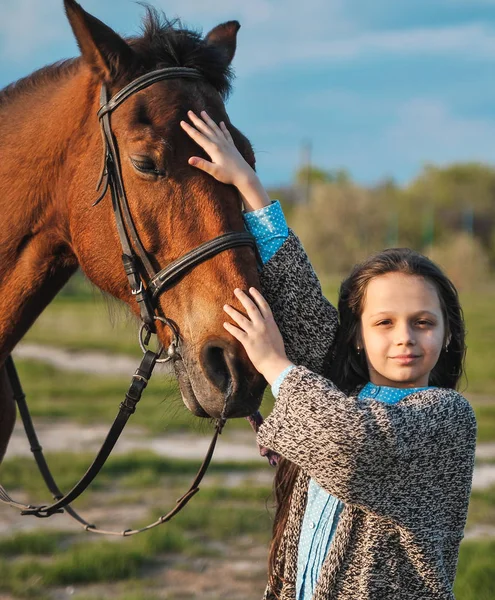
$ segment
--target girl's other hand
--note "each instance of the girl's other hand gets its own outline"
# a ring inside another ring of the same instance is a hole
[[[229,305],[224,305],[224,310],[239,327],[227,322],[224,323],[224,328],[228,331],[241,343],[254,366],[265,378],[271,386],[279,375],[287,366],[293,364],[287,359],[282,336],[276,324],[271,310],[267,302],[258,290],[252,287],[249,291],[252,298],[239,289],[235,289],[234,293],[245,309],[247,317]]]
[[[201,119],[192,111],[188,111],[188,115],[194,127],[185,121],[181,121],[181,126],[184,130],[211,158],[211,162],[196,156],[191,157],[188,162],[193,166],[206,172],[222,183],[234,185],[238,187],[257,175],[244,159],[236,147],[231,135],[223,121],[218,126],[205,111],[201,111]]]
[[[194,127],[185,121],[180,122],[181,128],[210,156],[211,161],[195,156],[188,159],[189,164],[207,173],[222,183],[234,185],[238,190],[247,212],[259,209],[269,205],[271,201],[258,178],[255,172],[245,160],[236,147],[227,127],[223,121],[218,126],[205,111],[201,111],[201,119],[193,112],[189,110],[188,115]]]

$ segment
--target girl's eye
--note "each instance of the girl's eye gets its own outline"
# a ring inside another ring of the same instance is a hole
[[[378,326],[383,325],[387,325],[391,324],[391,320],[389,319],[385,320],[384,320],[377,323]]]
[[[425,326],[431,326],[434,324],[430,321],[426,320],[418,320],[417,323],[418,325]]]
[[[159,175],[163,175],[163,174],[152,159],[150,157],[142,156],[137,157],[131,157],[131,162],[136,170],[142,173],[148,174]]]

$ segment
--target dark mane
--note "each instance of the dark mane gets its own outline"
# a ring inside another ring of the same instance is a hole
[[[163,13],[145,3],[146,14],[143,20],[142,36],[126,39],[138,57],[135,73],[125,73],[128,80],[154,69],[179,66],[193,67],[200,71],[205,79],[226,99],[230,91],[233,73],[220,48],[206,44],[200,33],[183,28],[181,21],[177,19],[169,21]],[[47,83],[56,81],[75,72],[81,63],[81,58],[72,58],[46,66],[0,90],[0,108],[24,93],[32,92]]]
[[[163,13],[144,3],[146,14],[143,20],[143,35],[139,38],[133,38],[128,41],[139,58],[138,63],[140,68],[136,76],[153,69],[181,66],[195,68],[200,71],[205,79],[225,98],[230,93],[233,73],[221,50],[214,46],[209,45],[204,41],[200,32],[185,29],[179,19],[169,21]]]

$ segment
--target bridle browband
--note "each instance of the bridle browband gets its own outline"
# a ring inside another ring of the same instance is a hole
[[[98,454],[84,475],[67,494],[63,494],[58,487],[50,471],[38,440],[12,357],[7,358],[5,367],[32,451],[43,479],[56,501],[50,505],[34,506],[14,501],[0,484],[0,501],[21,510],[21,514],[43,518],[65,511],[88,531],[113,535],[129,536],[152,528],[169,520],[182,509],[199,489],[199,485],[209,465],[217,439],[225,423],[223,418],[217,420],[214,436],[201,467],[187,492],[177,500],[175,507],[152,524],[137,530],[109,531],[100,529],[85,520],[69,505],[85,491],[101,469],[118,439],[129,417],[133,414],[157,362],[165,362],[179,358],[180,335],[176,324],[164,315],[156,314],[159,296],[197,265],[226,250],[246,246],[252,247],[259,263],[259,256],[254,238],[247,232],[227,232],[202,244],[171,263],[157,273],[141,241],[132,217],[125,191],[117,145],[111,127],[110,114],[132,95],[159,81],[175,78],[202,79],[201,73],[193,68],[173,67],[153,71],[134,80],[109,99],[105,83],[101,86],[100,108],[98,112],[104,149],[103,165],[96,189],[100,194],[93,206],[97,205],[105,196],[110,188],[117,229],[122,249],[122,260],[132,293],[140,307],[141,325],[139,332],[139,343],[145,355],[132,378],[131,384],[114,422]],[[152,333],[156,333],[155,321],[160,321],[172,331],[172,340],[164,358],[160,357],[164,349],[160,346],[156,353],[147,348]]]

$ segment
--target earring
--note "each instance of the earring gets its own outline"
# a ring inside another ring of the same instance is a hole
[[[445,345],[444,349],[447,354],[449,350],[448,347],[449,349],[450,339]]]
[[[360,346],[356,346],[357,353],[360,354],[361,350],[361,347]]]

